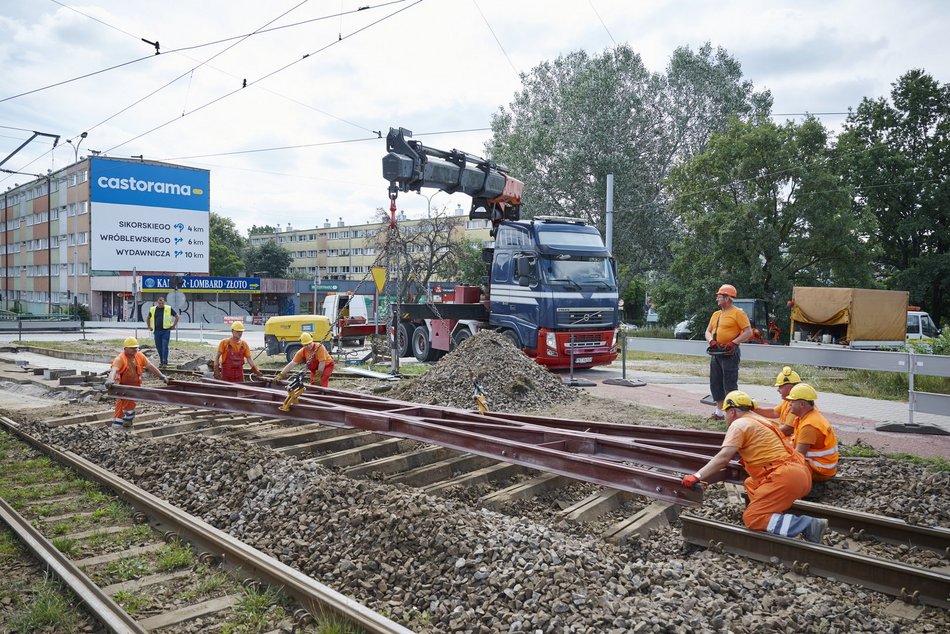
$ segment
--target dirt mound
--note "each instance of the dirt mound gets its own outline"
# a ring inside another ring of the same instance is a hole
[[[490,409],[496,411],[521,411],[569,401],[578,397],[578,390],[565,385],[559,377],[536,363],[511,344],[509,340],[495,332],[485,330],[468,339],[430,368],[426,374],[398,386],[390,392],[393,398],[421,403],[469,409],[476,407],[473,400],[473,383],[477,380],[488,399]]]

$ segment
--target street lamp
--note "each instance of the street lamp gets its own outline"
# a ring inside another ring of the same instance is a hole
[[[74,163],[78,163],[78,159],[79,147],[83,139],[84,139],[88,136],[88,132],[82,132],[78,141],[74,145],[71,139],[67,139],[66,142],[73,146],[74,150]]]
[[[434,196],[438,194],[443,193],[442,190],[437,190],[428,196],[420,193],[419,195],[423,196],[427,201],[427,217],[431,218],[431,201]]]

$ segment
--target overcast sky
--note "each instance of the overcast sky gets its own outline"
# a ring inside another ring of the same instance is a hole
[[[897,76],[912,68],[923,68],[941,82],[950,82],[950,4],[939,0],[904,2],[861,1],[459,0],[353,1],[347,0],[0,0],[0,162],[35,131],[61,135],[60,145],[52,151],[50,139],[36,139],[2,167],[34,174],[72,164],[80,132],[89,131],[79,148],[80,157],[95,149],[117,157],[138,156],[211,169],[211,210],[231,218],[243,232],[255,223],[309,228],[342,219],[349,224],[365,222],[388,201],[380,164],[386,145],[374,133],[399,125],[414,131],[426,145],[483,154],[491,115],[521,88],[519,75],[544,61],[580,48],[594,55],[621,42],[629,44],[652,70],[662,71],[676,46],[697,48],[707,41],[732,53],[756,88],[772,90],[775,113],[839,113],[857,105],[864,96],[887,96]],[[416,194],[402,194],[398,203],[411,217],[426,212],[427,199]],[[432,207],[468,205],[466,198],[433,195]],[[0,173],[0,191],[29,177]],[[119,68],[53,87],[49,86],[121,64]],[[828,127],[838,128],[844,116],[822,115]],[[244,38],[254,31],[301,23]]]

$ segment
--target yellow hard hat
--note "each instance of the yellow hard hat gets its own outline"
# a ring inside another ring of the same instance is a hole
[[[751,409],[756,409],[756,402],[745,392],[739,390],[735,390],[726,395],[722,407],[723,411],[733,407]]]
[[[716,294],[718,295],[722,294],[727,295],[733,298],[737,297],[737,290],[733,285],[729,284],[723,284],[718,290]]]
[[[802,382],[799,374],[791,369],[792,368],[786,365],[776,377],[775,386],[777,387],[788,384],[797,384]]]
[[[243,332],[245,331],[245,328],[243,322],[238,321],[232,323],[231,328],[232,331]]]
[[[305,332],[300,335],[299,340],[301,344],[307,345],[313,342],[313,336],[309,333]]]
[[[817,401],[817,393],[813,387],[805,383],[800,383],[793,387],[786,398],[788,400],[792,400]]]
[[[129,336],[124,340],[123,347],[130,348],[128,347],[134,348],[138,348],[139,344],[138,340],[134,337]]]

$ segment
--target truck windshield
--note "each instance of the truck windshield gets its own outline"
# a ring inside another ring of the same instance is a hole
[[[613,271],[609,259],[600,257],[584,257],[570,258],[563,256],[542,258],[543,273],[547,282],[554,284],[561,284],[572,287],[596,286],[602,288],[611,289],[615,287]]]
[[[596,249],[603,249],[604,245],[600,235],[594,232],[589,233],[585,232],[546,230],[538,231],[538,241],[540,245],[554,248],[591,250]]]

